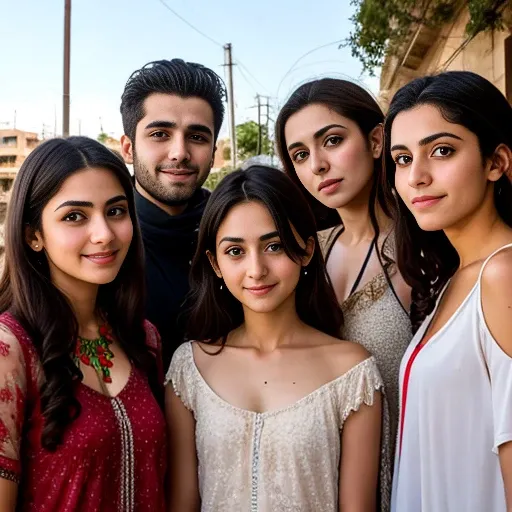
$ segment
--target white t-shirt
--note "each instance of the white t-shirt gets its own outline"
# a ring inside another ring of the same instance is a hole
[[[436,311],[440,301],[415,335],[402,360],[400,371],[400,403],[403,408],[404,383],[407,367],[410,366],[403,424],[403,430],[399,430],[395,462],[392,501],[392,512],[506,512],[505,490],[498,457],[498,446],[512,440],[512,360],[497,344],[486,325],[481,303],[481,278],[484,267],[493,255],[512,244],[495,251],[484,263],[477,282],[464,301],[445,325],[418,351],[417,347],[424,335]],[[411,365],[407,364],[413,355],[417,355]]]

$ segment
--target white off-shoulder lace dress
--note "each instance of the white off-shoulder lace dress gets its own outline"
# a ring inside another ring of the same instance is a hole
[[[344,374],[314,391],[292,405],[273,411],[258,413],[235,407],[219,397],[208,385],[195,365],[191,341],[179,346],[173,357],[166,379],[166,384],[171,382],[175,392],[194,416],[196,423],[195,431],[201,510],[209,512],[245,511],[256,512],[338,512],[339,471],[341,450],[340,435],[347,418],[363,404],[373,405],[375,393],[384,387],[374,357],[369,357]],[[381,474],[381,494],[390,488],[390,474]],[[385,510],[389,503],[389,495],[379,497]],[[381,467],[390,467],[388,462]]]

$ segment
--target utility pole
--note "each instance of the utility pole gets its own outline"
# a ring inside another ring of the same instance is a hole
[[[71,20],[71,0],[65,0],[64,32],[64,73],[63,96],[63,137],[69,137],[69,126],[70,92],[70,42]]]
[[[227,66],[228,78],[228,102],[229,122],[231,146],[231,156],[233,168],[236,168],[236,137],[235,122],[234,103],[233,80],[232,46],[230,42],[224,45],[225,54],[225,61],[224,66]]]
[[[258,131],[257,150],[256,154],[260,156],[262,149],[262,135],[261,114],[261,98],[259,94],[258,93],[256,97],[257,103],[257,107]]]

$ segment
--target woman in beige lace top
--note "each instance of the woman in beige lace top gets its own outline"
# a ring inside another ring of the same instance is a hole
[[[342,338],[359,342],[376,358],[384,381],[391,421],[384,427],[393,452],[398,422],[398,375],[401,358],[412,337],[411,325],[408,314],[411,293],[394,264],[395,245],[392,224],[380,182],[383,139],[382,123],[384,118],[382,111],[370,94],[354,83],[344,80],[326,78],[304,84],[293,93],[279,114],[276,126],[277,147],[286,172],[305,194],[314,210],[320,228],[330,227],[319,232],[320,244],[325,257],[328,273],[344,315],[344,326],[340,334]]]
[[[170,444],[170,510],[174,512],[204,511],[299,512],[375,511],[388,502],[389,473],[379,472],[382,404],[381,397],[382,381],[374,358],[360,345],[338,339],[342,316],[333,291],[328,282],[318,244],[313,217],[299,190],[279,171],[261,166],[231,173],[212,194],[201,223],[197,252],[192,266],[191,311],[189,333],[192,339],[205,341],[184,343],[175,353],[167,375],[166,407]]]

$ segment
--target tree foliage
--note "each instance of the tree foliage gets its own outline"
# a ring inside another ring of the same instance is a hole
[[[351,0],[351,4],[357,9],[351,20],[355,28],[341,46],[348,46],[351,50],[352,55],[358,58],[363,65],[363,70],[373,76],[376,68],[382,65],[386,56],[398,54],[402,45],[407,39],[411,31],[411,27],[418,23],[433,27],[440,27],[454,18],[459,0],[423,0],[419,2],[415,0]],[[466,30],[468,37],[472,37],[485,30],[501,29],[503,25],[502,11],[509,0],[467,0],[470,17]]]
[[[104,144],[108,141],[109,137],[108,133],[102,132],[98,135],[97,140],[103,144]]]
[[[239,160],[242,161],[258,154],[258,124],[253,121],[249,121],[242,124],[237,125],[235,129],[237,140],[237,155]],[[262,124],[262,146],[260,149],[259,154],[270,154],[271,147],[271,143],[268,136],[266,126]]]

